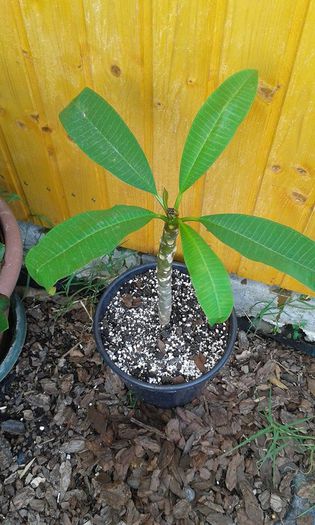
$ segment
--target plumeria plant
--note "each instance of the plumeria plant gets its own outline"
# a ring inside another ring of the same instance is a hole
[[[181,161],[179,179],[179,192],[173,207],[169,206],[167,189],[159,194],[148,162],[137,140],[113,107],[90,88],[86,88],[60,113],[60,119],[70,138],[94,161],[127,184],[153,194],[163,210],[161,214],[136,206],[118,205],[106,210],[85,212],[71,218],[52,229],[27,255],[26,264],[30,274],[38,283],[51,290],[56,281],[72,273],[97,257],[108,254],[130,233],[139,229],[153,219],[163,220],[164,226],[157,257],[158,307],[161,326],[169,324],[172,305],[171,281],[173,261],[178,233],[181,237],[184,257],[197,298],[211,325],[225,321],[233,309],[233,298],[229,276],[221,261],[207,243],[188,223],[192,221],[200,222],[208,231],[246,257],[269,265],[296,278],[315,291],[315,242],[295,230],[267,219],[241,214],[230,213],[207,215],[199,217],[179,217],[179,207],[183,194],[210,168],[231,140],[237,129],[248,113],[256,94],[258,81],[257,71],[248,69],[238,72],[228,78],[211,94],[196,115],[186,140]]]

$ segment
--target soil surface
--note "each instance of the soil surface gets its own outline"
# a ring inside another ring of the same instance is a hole
[[[180,383],[198,378],[204,373],[213,368],[218,361],[222,357],[227,345],[228,335],[228,323],[217,324],[210,328],[206,317],[199,305],[189,276],[177,270],[173,270],[172,278],[172,289],[173,307],[169,325],[161,328],[159,321],[156,270],[150,270],[145,273],[136,276],[125,283],[110,302],[100,326],[104,347],[111,359],[120,369],[136,378],[149,383],[160,384]]]
[[[270,459],[259,465],[268,444],[264,435],[229,455],[223,454],[267,424],[261,412],[267,408],[270,391],[273,417],[282,423],[314,415],[315,362],[312,358],[258,337],[240,332],[233,358],[208,386],[201,397],[185,407],[169,410],[163,410],[139,403],[128,393],[119,379],[104,366],[98,353],[91,332],[90,308],[84,300],[78,300],[68,312],[61,308],[62,299],[28,298],[26,302],[28,321],[27,341],[17,367],[0,388],[0,523],[7,525],[178,525],[268,525],[274,523],[285,523],[292,496],[292,484],[297,472],[307,472],[310,468],[308,455],[302,452],[295,442],[288,442],[275,461],[273,470]],[[311,504],[315,503],[315,482],[310,477],[300,490],[300,496],[308,498]],[[312,524],[310,513],[295,519],[298,525]],[[314,434],[314,423],[310,421],[303,424],[310,437]]]

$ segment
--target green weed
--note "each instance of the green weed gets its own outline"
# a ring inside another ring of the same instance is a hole
[[[108,285],[111,280],[117,276],[124,263],[124,255],[118,258],[114,258],[111,254],[106,264],[101,261],[93,265],[89,273],[86,277],[78,278],[75,273],[70,276],[62,283],[62,289],[56,295],[66,299],[59,307],[55,314],[55,319],[58,319],[73,309],[75,304],[79,302],[84,298],[84,308],[92,319],[93,311],[98,301],[100,294]]]
[[[287,424],[280,423],[274,419],[272,412],[272,399],[270,393],[267,410],[260,412],[265,423],[265,426],[222,455],[224,456],[228,455],[262,436],[266,436],[266,440],[263,457],[258,462],[259,469],[266,461],[271,460],[274,473],[276,464],[276,460],[280,453],[288,446],[293,443],[299,451],[308,455],[308,459],[309,469],[308,473],[312,471],[314,466],[315,444],[315,436],[311,436],[307,434],[307,430],[301,425],[306,422],[312,420],[315,416],[297,419]]]
[[[276,297],[268,301],[259,301],[252,305],[251,310],[261,304],[261,307],[257,314],[253,317],[249,318],[250,322],[249,330],[253,330],[257,331],[260,321],[267,318],[272,319],[275,323],[272,330],[273,334],[277,334],[281,332],[280,321],[282,314],[286,312],[289,307],[305,312],[310,311],[315,311],[315,304],[310,304],[311,297],[302,293],[297,297],[290,294],[288,296],[288,291],[280,289],[277,293]],[[300,339],[301,335],[300,329],[301,330],[306,327],[306,321],[301,321],[297,323],[292,323],[293,333],[292,338],[296,340]],[[277,305],[276,299],[278,299],[278,303]]]

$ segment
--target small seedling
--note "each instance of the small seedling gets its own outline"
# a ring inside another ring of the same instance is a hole
[[[128,390],[127,393],[127,407],[133,410],[135,409],[137,405],[137,401],[138,401],[135,395],[132,390]]]
[[[179,208],[184,193],[210,168],[232,139],[237,129],[248,113],[256,95],[258,83],[258,71],[247,69],[236,73],[224,81],[208,98],[195,117],[185,143],[181,161],[179,179],[179,191],[174,203],[169,205],[169,195],[166,189],[159,194],[149,164],[137,140],[111,105],[91,89],[86,88],[60,113],[60,119],[69,137],[93,160],[126,183],[153,195],[163,210],[162,215],[138,206],[119,205],[107,210],[91,211],[77,215],[52,229],[27,255],[26,264],[31,276],[51,292],[56,281],[72,273],[97,257],[110,253],[128,235],[155,219],[163,221],[164,226],[157,257],[157,275],[158,309],[161,327],[169,324],[172,305],[172,264],[176,249],[177,236],[180,232],[185,262],[198,300],[211,325],[227,320],[233,308],[233,296],[229,276],[221,261],[202,237],[187,222],[198,222],[219,239],[246,257],[269,265],[294,277],[315,291],[315,242],[291,228],[266,219],[235,213],[215,214],[198,217],[181,217]]]
[[[295,341],[301,340],[303,332],[302,331],[304,327],[305,329],[306,323],[305,321],[301,321],[297,323],[292,323],[292,339]]]
[[[17,201],[21,201],[21,197],[15,193],[8,191],[9,190],[0,189],[0,198],[9,203]]]

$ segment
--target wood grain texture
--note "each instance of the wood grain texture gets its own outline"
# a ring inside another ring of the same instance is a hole
[[[236,213],[253,213],[268,156],[271,147],[296,54],[307,8],[307,2],[298,2],[282,0],[268,3],[268,10],[265,3],[244,0],[240,2],[229,2],[225,22],[219,70],[217,80],[218,84],[235,70],[245,67],[252,67],[258,69],[260,81],[259,93],[250,113],[226,150],[210,170],[205,181],[204,192],[201,198],[202,214],[231,212]],[[218,241],[212,241],[215,249],[232,271],[238,271],[240,257],[236,252],[228,249]]]
[[[1,124],[5,139],[18,174],[30,207],[30,215],[48,219],[53,222],[57,222],[67,216],[63,192],[58,172],[55,165],[49,157],[50,138],[48,133],[42,129],[46,124],[46,118],[34,66],[36,60],[30,48],[21,14],[19,3],[6,1],[2,11],[2,22],[1,39],[2,49],[0,59],[0,74],[2,81],[0,104],[3,109],[1,120]],[[38,118],[44,119],[43,124],[39,125]]]
[[[146,120],[152,118],[150,109],[151,101],[148,97],[147,90],[152,82],[150,66],[150,42],[144,42],[144,31],[147,31],[146,24],[150,24],[150,13],[143,2],[132,0],[118,0],[114,2],[105,2],[101,0],[97,0],[93,2],[84,2],[87,38],[90,48],[90,66],[94,89],[106,99],[119,113],[134,134],[150,160],[151,152],[150,137],[145,138],[144,133],[150,133],[150,126],[145,124]],[[118,203],[139,205],[153,209],[153,198],[138,190],[131,188],[111,175],[102,170],[107,184],[107,205],[111,206]],[[152,235],[152,225],[139,232],[131,235],[124,245],[129,246],[136,246],[144,251],[148,249]],[[144,62],[148,60],[148,65]]]
[[[205,0],[197,0],[193,3],[189,0],[153,0],[153,153],[153,169],[158,182],[158,188],[161,192],[165,186],[170,193],[170,203],[174,203],[178,190],[179,166],[184,144],[192,121],[208,93],[211,69],[215,67],[221,34],[223,22],[219,5],[224,3]],[[180,210],[183,215],[191,215],[198,214],[200,210],[200,196],[203,191],[203,181],[199,180],[184,197]],[[161,226],[157,225],[154,234],[155,245],[157,249]]]
[[[34,57],[34,67],[45,116],[38,110],[39,117],[37,125],[42,130],[46,130],[45,134],[49,139],[48,152],[50,164],[56,166],[64,193],[65,203],[64,213],[68,215],[91,209],[97,209],[107,204],[106,199],[107,194],[103,178],[94,163],[87,158],[68,138],[58,118],[59,112],[87,85],[92,85],[90,70],[89,48],[86,40],[85,25],[85,17],[81,2],[72,2],[57,0],[52,8],[51,2],[30,2],[26,0],[21,0],[21,13],[28,41]],[[36,32],[33,28],[36,21]]]
[[[256,198],[255,215],[262,215],[292,227],[314,238],[315,230],[311,228],[314,223],[315,191],[315,164],[314,135],[311,130],[314,129],[315,113],[315,84],[314,80],[315,66],[315,49],[309,47],[313,38],[315,22],[315,3],[312,2],[306,18],[299,46],[273,142],[263,175],[262,183]],[[298,286],[301,291],[307,292],[307,288],[303,288],[295,281],[287,277],[282,280],[282,276],[271,268],[260,265],[254,266],[244,259],[240,262],[239,273],[254,279],[259,279],[261,274],[270,282],[294,289]]]
[[[3,0],[0,58],[1,89],[0,96],[0,185],[22,195],[25,205],[14,208],[20,217],[34,215],[55,223],[84,210],[105,208],[118,203],[138,205],[159,210],[152,197],[128,186],[91,162],[67,137],[57,115],[82,88],[89,85],[107,99],[123,117],[143,148],[155,175],[159,191],[167,187],[172,205],[177,193],[179,165],[184,143],[193,118],[206,97],[230,74],[243,68],[257,68],[260,76],[260,90],[251,112],[228,148],[204,177],[184,195],[180,212],[186,215],[232,212],[252,213],[277,220],[315,237],[314,198],[314,157],[312,140],[312,123],[314,112],[314,57],[313,29],[315,25],[315,0],[279,0],[267,3],[248,0],[106,0],[57,0],[53,2],[34,0]],[[203,234],[230,270],[244,276],[306,292],[298,283],[267,267],[245,260],[208,234]],[[125,246],[156,253],[162,227],[156,220],[130,237]]]
[[[20,199],[10,203],[10,206],[14,214],[21,219],[25,220],[29,220],[29,206],[27,205],[27,201],[17,173],[1,127],[0,128],[0,190],[6,192],[18,195]]]

